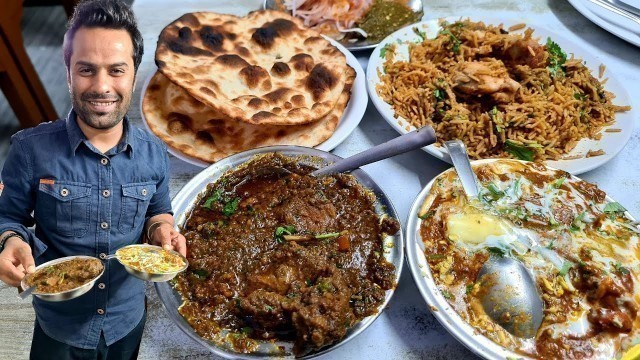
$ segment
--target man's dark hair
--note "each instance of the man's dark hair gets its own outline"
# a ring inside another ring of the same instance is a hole
[[[127,31],[131,38],[133,45],[133,53],[134,69],[136,73],[143,55],[143,39],[139,30],[133,13],[129,6],[119,0],[87,0],[78,4],[71,19],[69,21],[63,44],[63,51],[65,64],[68,70],[70,69],[70,61],[72,53],[72,43],[76,32],[81,28],[103,28],[119,30],[122,29]]]

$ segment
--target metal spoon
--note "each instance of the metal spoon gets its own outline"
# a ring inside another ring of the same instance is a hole
[[[32,287],[28,287],[22,291],[18,294],[19,297],[24,300],[25,299],[33,293],[37,288],[37,286],[30,286]]]
[[[529,272],[521,262],[509,257],[498,257],[492,255],[483,265],[478,275],[477,280],[481,288],[478,294],[485,311],[490,318],[514,336],[525,338],[534,338],[542,322],[543,312],[543,303],[534,280]],[[478,196],[478,185],[467,154],[465,145],[459,140],[445,141],[445,146],[449,152],[456,171],[461,181],[467,197],[470,199]]]
[[[349,171],[371,163],[432,144],[436,141],[436,135],[434,129],[430,126],[425,126],[373,147],[360,153],[354,155],[337,161],[330,165],[313,171],[311,175],[316,177],[324,175]]]
[[[427,125],[419,129],[410,132],[368,149],[362,152],[346,158],[338,160],[331,164],[311,172],[310,175],[315,177],[353,170],[365,165],[400,154],[432,144],[436,141],[436,134],[432,127]],[[252,174],[243,178],[234,184],[233,191],[240,187],[252,178],[264,176],[286,176],[291,174],[291,171],[283,167],[270,165],[259,168]]]
[[[444,143],[449,153],[456,171],[462,183],[464,191],[469,199],[478,197],[479,192],[476,177],[472,169],[464,143],[460,140],[451,140]]]
[[[479,297],[487,315],[514,336],[522,338],[534,338],[542,322],[543,314],[543,304],[534,281],[531,275],[521,262],[509,257],[500,257],[492,255],[483,265],[476,280],[480,285]]]

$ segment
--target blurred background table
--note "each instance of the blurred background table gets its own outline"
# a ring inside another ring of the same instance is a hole
[[[58,118],[55,109],[38,76],[24,47],[20,26],[23,10],[23,0],[5,0],[2,5],[0,15],[0,87],[19,121],[22,127],[29,127],[37,125],[41,122],[54,120]],[[66,0],[70,4],[76,0]]]
[[[425,0],[425,19],[453,16],[469,17],[478,14],[520,22],[534,21],[572,40],[601,60],[623,83],[634,101],[631,105],[635,108],[640,107],[637,95],[640,91],[640,49],[612,35],[589,21],[564,0],[471,0],[467,1]],[[375,322],[355,339],[319,359],[471,359],[476,357],[447,332],[432,315],[418,291],[405,264],[402,278],[389,305]],[[261,0],[135,0],[133,6],[145,44],[145,53],[139,70],[136,90],[129,115],[133,122],[141,126],[140,97],[144,80],[155,71],[154,56],[157,37],[163,27],[184,13],[205,10],[243,15],[260,6]],[[391,199],[404,225],[415,196],[433,177],[451,166],[422,151],[418,150],[367,166],[363,168],[383,189]],[[217,358],[184,334],[167,316],[152,286],[148,286],[149,307],[148,318],[141,347],[140,359],[209,359]],[[636,128],[630,141],[617,157],[599,168],[581,175],[584,179],[596,183],[625,206],[635,217],[640,217],[640,168],[636,155],[640,149],[640,134]],[[12,328],[12,339],[0,338],[0,359],[27,358],[33,324],[33,311],[25,308],[16,295],[15,300],[3,299],[4,309],[0,316],[0,328]],[[345,157],[399,136],[382,118],[370,102],[360,125],[333,153]],[[172,196],[201,169],[171,157],[171,192]],[[365,70],[371,51],[365,51],[355,54]],[[12,313],[11,309],[20,309],[19,317]]]

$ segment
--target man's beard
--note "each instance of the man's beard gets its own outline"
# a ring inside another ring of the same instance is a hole
[[[71,96],[73,107],[78,117],[91,128],[104,130],[113,128],[121,121],[126,114],[130,105],[131,96],[125,98],[116,94],[101,94],[93,92],[82,93],[79,96],[72,91]],[[107,112],[98,112],[90,108],[86,101],[115,101],[115,108]]]

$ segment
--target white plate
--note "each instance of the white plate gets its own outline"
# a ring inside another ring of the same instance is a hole
[[[327,37],[324,37],[329,41],[345,55],[347,63],[356,71],[356,77],[351,90],[351,96],[337,127],[332,135],[322,143],[313,148],[325,151],[331,151],[348,137],[359,124],[363,116],[367,106],[368,100],[365,82],[365,74],[360,64],[353,54],[336,41]],[[200,167],[208,167],[211,163],[206,162],[187,155],[174,148],[168,146],[169,153],[184,161]],[[155,73],[151,73],[144,83],[141,94],[141,99],[144,98],[149,82]],[[140,113],[144,124],[147,130],[151,132],[142,109],[142,99],[140,102]]]
[[[428,38],[434,38],[439,30],[438,20],[428,20],[399,30],[382,41],[372,52],[367,69],[367,87],[371,100],[384,119],[396,130],[402,135],[416,128],[401,117],[395,119],[392,107],[378,96],[375,87],[380,81],[378,72],[382,73],[384,59],[380,57],[380,52],[386,44],[397,43],[396,54],[396,59],[408,59],[408,47],[407,42],[416,42],[419,38],[413,28],[417,26],[421,31],[425,31]],[[610,127],[622,130],[617,133],[607,133],[603,131],[601,140],[582,139],[578,144],[567,156],[584,155],[590,150],[604,149],[604,155],[587,158],[583,157],[571,160],[545,161],[545,165],[567,171],[573,174],[579,174],[593,169],[605,163],[615,156],[625,145],[632,135],[634,126],[633,117],[637,110],[633,110],[616,114],[615,123]],[[534,37],[540,37],[543,43],[548,36],[557,43],[569,55],[574,53],[576,58],[581,58],[586,61],[588,69],[597,77],[599,65],[606,62],[601,58],[588,53],[575,42],[555,34],[551,31],[541,26],[528,22],[528,26],[535,30]],[[610,78],[603,88],[617,95],[613,102],[617,105],[631,105],[631,100],[626,90],[609,68],[603,76]],[[510,21],[479,16],[469,18],[473,21],[482,21],[488,24],[496,25],[502,23],[505,28],[520,23],[517,19]],[[444,161],[451,163],[448,153],[445,148],[433,145],[422,148],[432,155]],[[460,17],[446,18],[450,22],[458,21]]]
[[[594,23],[618,37],[627,41],[637,46],[640,46],[640,27],[632,21],[594,4],[587,0],[567,0],[577,11]],[[633,4],[628,1],[629,6]]]

